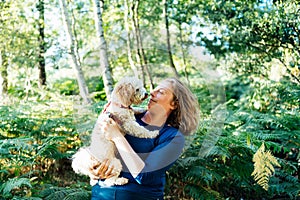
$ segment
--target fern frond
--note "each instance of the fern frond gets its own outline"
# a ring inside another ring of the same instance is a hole
[[[13,200],[44,200],[38,197],[13,197]]]
[[[270,151],[265,151],[265,147],[264,142],[254,155],[253,158],[254,166],[254,170],[251,175],[253,176],[255,181],[264,189],[267,191],[269,186],[269,184],[268,186],[270,176],[275,172],[274,166],[276,166],[280,167],[280,165],[276,159],[271,153]]]
[[[229,158],[231,157],[230,152],[226,148],[218,146],[214,145],[216,146],[211,146],[209,151],[205,153],[207,154],[204,156],[208,157],[213,156],[211,157],[216,156],[221,157],[225,159],[225,158]],[[201,149],[199,153],[200,155],[201,151]],[[204,157],[199,157],[202,158]]]
[[[257,139],[258,140],[270,141],[275,140],[281,137],[282,135],[282,134],[278,132],[278,133],[274,131],[266,130],[262,130],[264,131],[257,131],[254,133],[253,134],[253,138]]]
[[[220,137],[221,133],[222,133],[220,128],[216,127],[216,125],[211,125],[211,128],[209,128],[203,142],[202,143],[201,148],[200,148],[198,156],[202,158],[207,157],[211,155],[216,153],[215,150],[215,146]],[[215,152],[210,152],[213,151]]]
[[[194,157],[190,156],[191,157],[182,158],[181,157],[180,162],[176,163],[179,165],[184,166],[191,165],[196,162],[199,161],[199,157],[195,157],[194,155]]]
[[[217,191],[214,190],[210,188],[206,188],[202,186],[196,185],[188,185],[185,187],[185,191],[186,191],[195,199],[202,199],[209,200],[222,199],[221,196],[221,194]]]
[[[20,137],[16,138],[0,140],[0,147],[1,151],[4,151],[6,148],[6,152],[10,151],[8,150],[15,151],[25,151],[29,152],[34,150],[32,143],[34,141],[33,138],[25,137]]]
[[[30,182],[30,179],[26,178],[12,178],[14,179],[10,179],[2,185],[0,187],[0,191],[3,195],[3,196],[7,197],[11,195],[11,191],[17,188],[19,188],[23,186],[27,186],[27,187],[31,188],[32,186]]]
[[[90,199],[90,196],[89,192],[88,192],[84,190],[79,189],[77,190],[76,190],[69,194],[63,199],[66,200],[81,200],[88,199],[86,200]]]
[[[51,187],[42,191],[40,194],[41,197],[46,200],[54,200],[58,199],[67,200],[79,200],[90,199],[90,192],[82,189],[71,188],[57,187]]]
[[[44,140],[43,141],[43,145],[39,147],[37,153],[35,157],[42,156],[51,156],[51,158],[60,158],[61,153],[59,152],[58,148],[59,142],[64,140],[67,137],[63,136],[51,136],[53,137],[49,137]]]

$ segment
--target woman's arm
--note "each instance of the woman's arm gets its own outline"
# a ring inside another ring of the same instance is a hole
[[[138,155],[132,148],[127,141],[123,135],[122,137],[118,137],[111,140],[115,143],[115,144],[122,158],[128,169],[134,178],[136,178],[140,172],[141,172],[145,165],[145,164],[141,158]]]
[[[101,127],[106,134],[106,138],[114,142],[118,150],[118,151],[127,167],[130,172],[135,179],[143,169],[145,165],[144,161],[140,158],[138,154],[134,151],[123,135],[120,131],[115,121],[109,118],[107,121],[101,124]]]

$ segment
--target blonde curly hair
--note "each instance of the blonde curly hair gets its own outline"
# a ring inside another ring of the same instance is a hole
[[[176,105],[176,109],[173,110],[170,114],[167,120],[167,123],[171,126],[177,128],[185,135],[189,135],[193,133],[193,132],[197,130],[200,118],[200,106],[199,106],[197,97],[193,94],[189,88],[183,82],[176,78],[167,78],[162,81],[162,82],[166,82],[170,84],[174,96],[173,101],[174,101]]]

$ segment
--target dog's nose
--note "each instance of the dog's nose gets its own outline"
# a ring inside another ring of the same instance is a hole
[[[148,98],[148,93],[146,92],[145,91],[144,95],[145,96],[141,99],[144,100]]]

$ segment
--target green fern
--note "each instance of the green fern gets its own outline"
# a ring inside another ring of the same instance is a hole
[[[32,186],[30,182],[30,179],[26,178],[12,178],[14,179],[10,179],[2,185],[0,186],[0,190],[1,194],[5,197],[10,197],[12,196],[11,192],[15,189],[18,189],[24,186],[27,187],[31,188]]]
[[[77,200],[77,199],[79,200],[90,199],[90,193],[84,190],[78,189],[76,190],[74,190],[65,197],[64,200]]]
[[[222,198],[220,193],[209,188],[201,187],[203,186],[192,185],[188,185],[185,189],[186,191],[190,193],[193,199],[206,200],[214,200],[218,199],[221,200],[225,198]]]
[[[38,197],[20,197],[14,196],[12,200],[44,200]]]
[[[276,159],[271,153],[270,151],[265,151],[265,147],[264,142],[255,154],[254,154],[253,158],[254,166],[254,170],[251,175],[254,176],[254,180],[264,189],[267,191],[269,187],[268,183],[269,181],[270,176],[275,172],[274,166],[276,166],[280,167],[280,165]]]
[[[51,188],[47,188],[40,193],[40,195],[43,199],[48,200],[55,200],[59,199],[64,200],[79,200],[90,199],[90,192],[80,188],[81,189],[73,188],[55,187],[49,187]]]
[[[59,143],[59,142],[64,140],[67,138],[64,136],[51,136],[47,138],[42,140],[43,141],[43,145],[41,145],[38,149],[37,153],[35,157],[42,156],[47,156],[53,158],[60,158],[63,156],[62,153],[60,153],[58,149]]]

